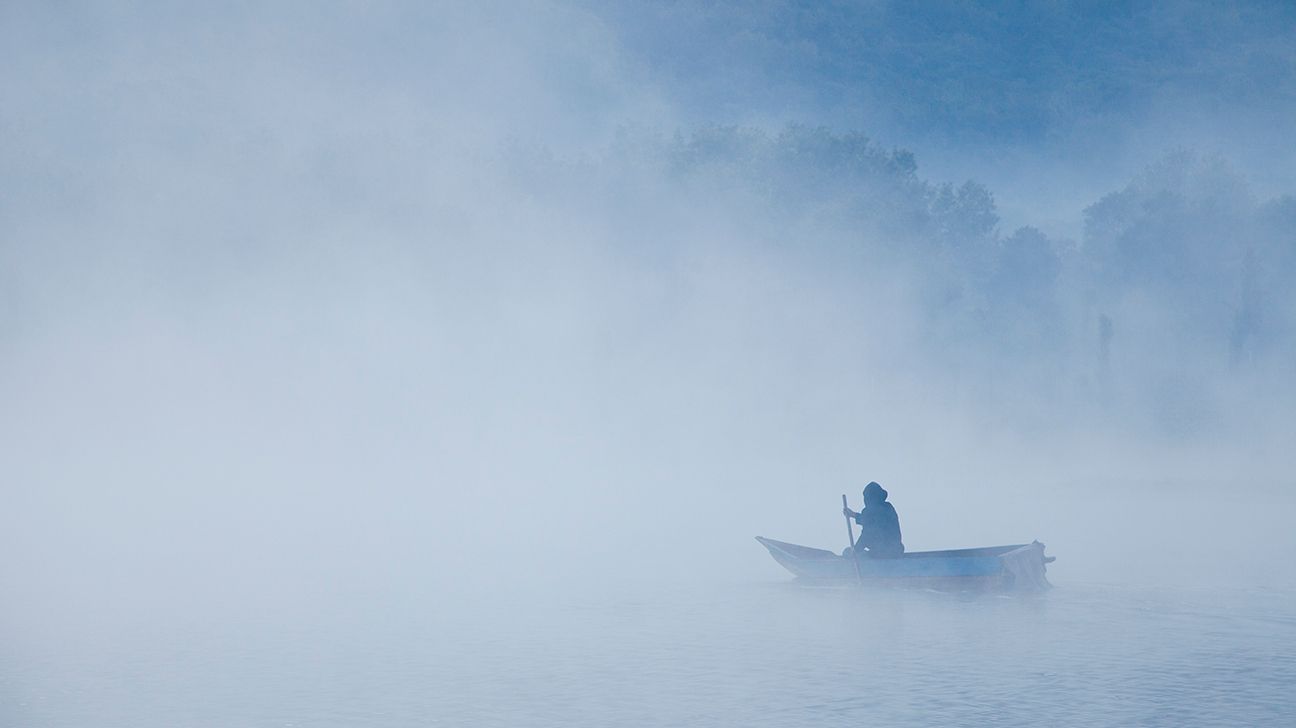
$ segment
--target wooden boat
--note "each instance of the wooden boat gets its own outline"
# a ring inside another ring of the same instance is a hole
[[[858,573],[850,558],[825,550],[756,537],[779,564],[803,581],[852,583],[857,581],[866,585],[909,586],[943,589],[1002,590],[1044,590],[1050,586],[1045,576],[1045,565],[1055,560],[1044,555],[1044,545],[1036,541],[1031,543],[968,549],[916,552],[908,552],[897,558],[862,558],[858,560]]]

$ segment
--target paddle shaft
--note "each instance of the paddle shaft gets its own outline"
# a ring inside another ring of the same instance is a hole
[[[851,549],[851,559],[854,567],[858,582],[862,585],[862,576],[857,554],[855,552],[856,543],[853,533],[853,526],[851,518],[848,514],[843,514],[847,521],[848,529],[848,533]],[[843,510],[849,510],[847,496],[842,494]]]
[[[847,522],[848,530],[849,544],[853,550],[855,546],[855,541],[853,533],[853,526],[851,518],[849,515],[843,514]],[[843,493],[842,496],[843,509],[848,510],[847,496]]]

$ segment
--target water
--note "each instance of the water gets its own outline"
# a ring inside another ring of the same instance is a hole
[[[315,603],[170,605],[94,610],[71,608],[61,628],[10,631],[0,670],[0,715],[5,726],[397,726],[744,725],[748,726],[969,725],[1289,725],[1296,713],[1296,593],[1281,589],[1182,589],[1066,584],[1040,595],[1004,596],[801,588],[773,579],[754,583],[649,589],[622,586],[472,595],[443,590],[420,594],[380,591],[319,599]]]

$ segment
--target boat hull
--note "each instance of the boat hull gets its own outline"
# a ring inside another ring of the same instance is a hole
[[[1044,569],[1053,559],[1044,555],[1044,545],[1038,542],[984,548],[907,553],[897,558],[862,558],[858,560],[858,573],[852,559],[829,551],[757,537],[777,562],[801,580],[815,582],[857,582],[879,586],[903,586],[963,590],[1031,590],[1049,588]]]

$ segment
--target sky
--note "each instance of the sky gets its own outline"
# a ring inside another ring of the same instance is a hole
[[[1130,534],[1167,506],[1167,488],[1200,505],[1221,487],[1247,494],[1244,514],[1224,528],[1230,545],[1200,574],[1178,561],[1172,578],[1254,578],[1228,566],[1256,541],[1285,549],[1291,461],[1279,445],[1293,434],[1293,147],[1285,139],[1296,102],[1295,18],[1289,4],[1026,4],[338,3],[175,5],[144,3],[4,3],[0,11],[0,479],[6,500],[0,565],[10,626],[91,595],[125,606],[157,598],[192,605],[256,595],[288,602],[410,583],[412,573],[485,590],[600,575],[668,580],[769,575],[753,534],[815,544],[841,535],[835,499],[880,479],[900,503],[912,548],[1057,538],[1078,559],[1074,574],[1149,576],[1100,534],[1071,524],[1077,511],[1101,520],[1104,505],[1075,498],[1095,486],[1130,493],[1123,538],[1189,549],[1213,523],[1208,507],[1178,503],[1184,523],[1151,537]],[[504,572],[492,566],[522,554],[544,568]]]

